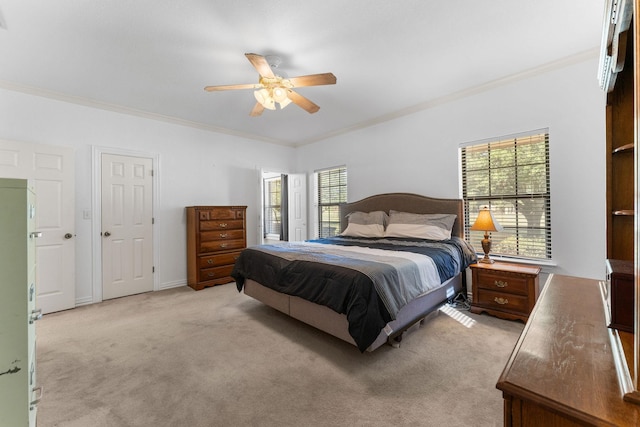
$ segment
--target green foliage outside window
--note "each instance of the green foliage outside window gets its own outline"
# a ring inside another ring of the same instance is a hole
[[[492,243],[492,254],[523,258],[544,259],[551,259],[550,189],[549,170],[549,141],[548,132],[544,132],[469,145],[461,148],[462,176],[462,190],[465,203],[465,217],[466,239],[479,251],[481,247],[480,243],[484,233],[480,231],[470,231],[480,208],[488,205],[497,221],[504,227],[504,231],[491,233]]]

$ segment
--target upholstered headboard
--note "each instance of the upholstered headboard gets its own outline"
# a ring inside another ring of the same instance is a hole
[[[390,209],[399,211],[422,214],[427,213],[439,213],[456,214],[457,216],[452,229],[452,235],[464,238],[464,205],[462,199],[445,199],[435,198],[409,193],[388,193],[371,196],[355,202],[345,204],[340,206],[341,222],[341,230],[344,230],[348,224],[347,215],[351,212],[360,211],[365,212],[369,212],[381,210],[388,213]]]

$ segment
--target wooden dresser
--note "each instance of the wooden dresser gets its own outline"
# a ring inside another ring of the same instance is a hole
[[[472,299],[471,312],[478,314],[484,311],[495,316],[507,319],[526,321],[537,300],[539,292],[539,279],[540,267],[514,264],[501,262],[490,264],[479,263],[470,265],[472,272]]]
[[[596,280],[557,275],[551,275],[547,281],[536,305],[497,384],[504,397],[504,426],[640,426],[640,406],[624,401],[617,371],[624,362],[612,346],[611,334],[616,333],[607,326],[606,305],[604,283]]]
[[[246,247],[246,206],[192,206],[186,208],[187,220],[187,263],[188,285],[197,291],[206,287],[233,282],[230,275],[240,251]]]

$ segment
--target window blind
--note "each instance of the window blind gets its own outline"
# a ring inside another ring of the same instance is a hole
[[[346,167],[340,167],[317,172],[318,192],[318,204],[319,234],[319,238],[330,237],[340,233],[340,221],[339,206],[347,201],[347,171]]]
[[[547,129],[526,134],[522,134],[461,146],[462,196],[465,202],[465,230],[466,238],[476,249],[480,248],[484,232],[470,230],[481,207],[489,205],[496,220],[504,227],[504,231],[491,233],[492,245],[491,253],[509,257],[537,259],[552,259],[549,155],[549,135]]]

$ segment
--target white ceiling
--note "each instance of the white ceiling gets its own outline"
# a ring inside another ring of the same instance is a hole
[[[310,2],[301,0],[0,0],[0,87],[187,124],[193,126],[293,146],[308,143],[419,110],[441,99],[549,64],[595,56],[600,43],[604,0],[326,0]],[[322,107],[312,115],[292,104],[283,110],[267,111],[255,119],[248,115],[255,101],[251,90],[207,93],[203,86],[257,82],[258,75],[243,54],[248,52],[282,57],[279,69],[289,76],[333,72],[337,77],[337,85],[300,88],[296,90]]]

